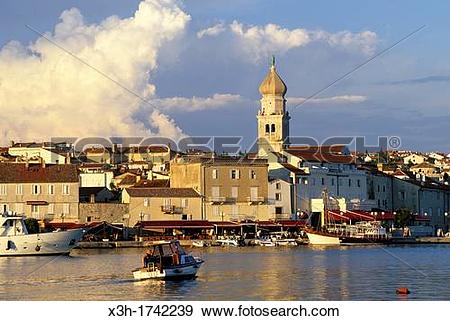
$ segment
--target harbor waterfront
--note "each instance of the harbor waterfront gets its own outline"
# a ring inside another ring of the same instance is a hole
[[[224,247],[197,248],[188,250],[206,261],[195,280],[171,281],[148,280],[144,281],[134,281],[131,271],[141,264],[142,249],[136,248],[106,249],[77,249],[72,251],[70,256],[2,258],[0,262],[0,300],[7,300],[448,300],[450,295],[448,267],[450,263],[450,245],[403,245],[387,246],[383,245],[324,247],[242,247],[236,248]],[[407,287],[412,291],[409,296],[396,295],[396,288]]]

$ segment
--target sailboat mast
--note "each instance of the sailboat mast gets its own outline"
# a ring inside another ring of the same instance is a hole
[[[325,226],[326,222],[326,217],[328,209],[328,203],[327,205],[328,199],[328,192],[326,188],[325,188],[322,193],[323,201],[323,210],[321,214],[321,228],[323,228]]]

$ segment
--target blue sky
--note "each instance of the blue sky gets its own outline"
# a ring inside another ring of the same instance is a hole
[[[259,96],[257,89],[268,68],[268,59],[271,54],[277,55],[277,68],[288,87],[288,103],[292,118],[291,129],[293,135],[312,136],[320,141],[331,136],[366,136],[369,143],[375,143],[377,136],[400,136],[405,149],[450,151],[448,136],[448,126],[450,119],[450,65],[449,61],[450,37],[448,17],[450,2],[436,1],[431,4],[420,1],[288,1],[248,0],[234,1],[204,0],[188,0],[176,3],[184,13],[190,16],[173,40],[167,41],[156,50],[155,65],[148,66],[148,82],[155,87],[150,97],[155,105],[168,106],[162,112],[187,135],[242,135],[247,146],[256,135],[256,114]],[[73,7],[78,8],[86,25],[99,24],[113,14],[124,20],[134,14],[140,0],[97,0],[49,1],[16,0],[0,2],[0,48],[13,40],[20,41],[25,47],[39,37],[25,27],[25,23],[43,32],[53,32],[62,12]],[[354,67],[422,25],[426,28],[319,95],[316,100],[293,109],[290,101],[311,95]],[[275,42],[274,48],[270,48],[271,33],[264,29],[269,23],[294,36],[293,41]],[[132,111],[130,125],[135,121],[151,127],[157,116],[148,119],[149,108],[135,107]],[[199,37],[197,32],[215,26],[222,31],[216,34]],[[301,29],[312,37],[307,42],[297,38]],[[256,28],[259,33],[257,40],[246,33],[251,28]],[[34,104],[31,98],[29,108],[39,108],[44,102]],[[178,98],[179,107],[173,107],[174,97]],[[18,131],[10,131],[3,134],[16,136]],[[58,103],[47,108],[50,114]],[[40,134],[37,128],[30,136]],[[238,34],[238,29],[244,32],[244,36]],[[132,83],[141,89],[142,84]]]

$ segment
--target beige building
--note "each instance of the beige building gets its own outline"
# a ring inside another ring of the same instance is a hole
[[[171,163],[170,186],[174,188],[193,188],[203,196],[201,219],[212,221],[233,221],[256,220],[266,220],[274,218],[269,210],[268,191],[268,167],[267,160],[262,159],[228,158],[213,158],[197,156],[192,157],[186,156],[174,159]]]
[[[198,192],[191,188],[146,188],[141,187],[137,188],[126,188],[122,194],[122,202],[129,204],[129,215],[127,225],[132,226],[141,221],[182,220],[197,220],[201,219],[201,196]]]
[[[11,211],[41,220],[60,221],[78,221],[79,187],[79,182],[77,168],[75,165],[44,165],[13,163],[0,163],[0,212]]]

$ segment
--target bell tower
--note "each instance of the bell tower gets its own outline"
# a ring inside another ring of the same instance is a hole
[[[286,85],[276,71],[275,63],[275,59],[272,55],[272,63],[269,71],[259,88],[259,91],[262,96],[260,101],[261,107],[257,114],[258,130],[258,156],[262,157],[267,155],[270,152],[280,152],[289,144],[288,140],[289,134],[289,122],[290,118],[289,114],[286,110],[286,102],[285,95],[287,91]]]

